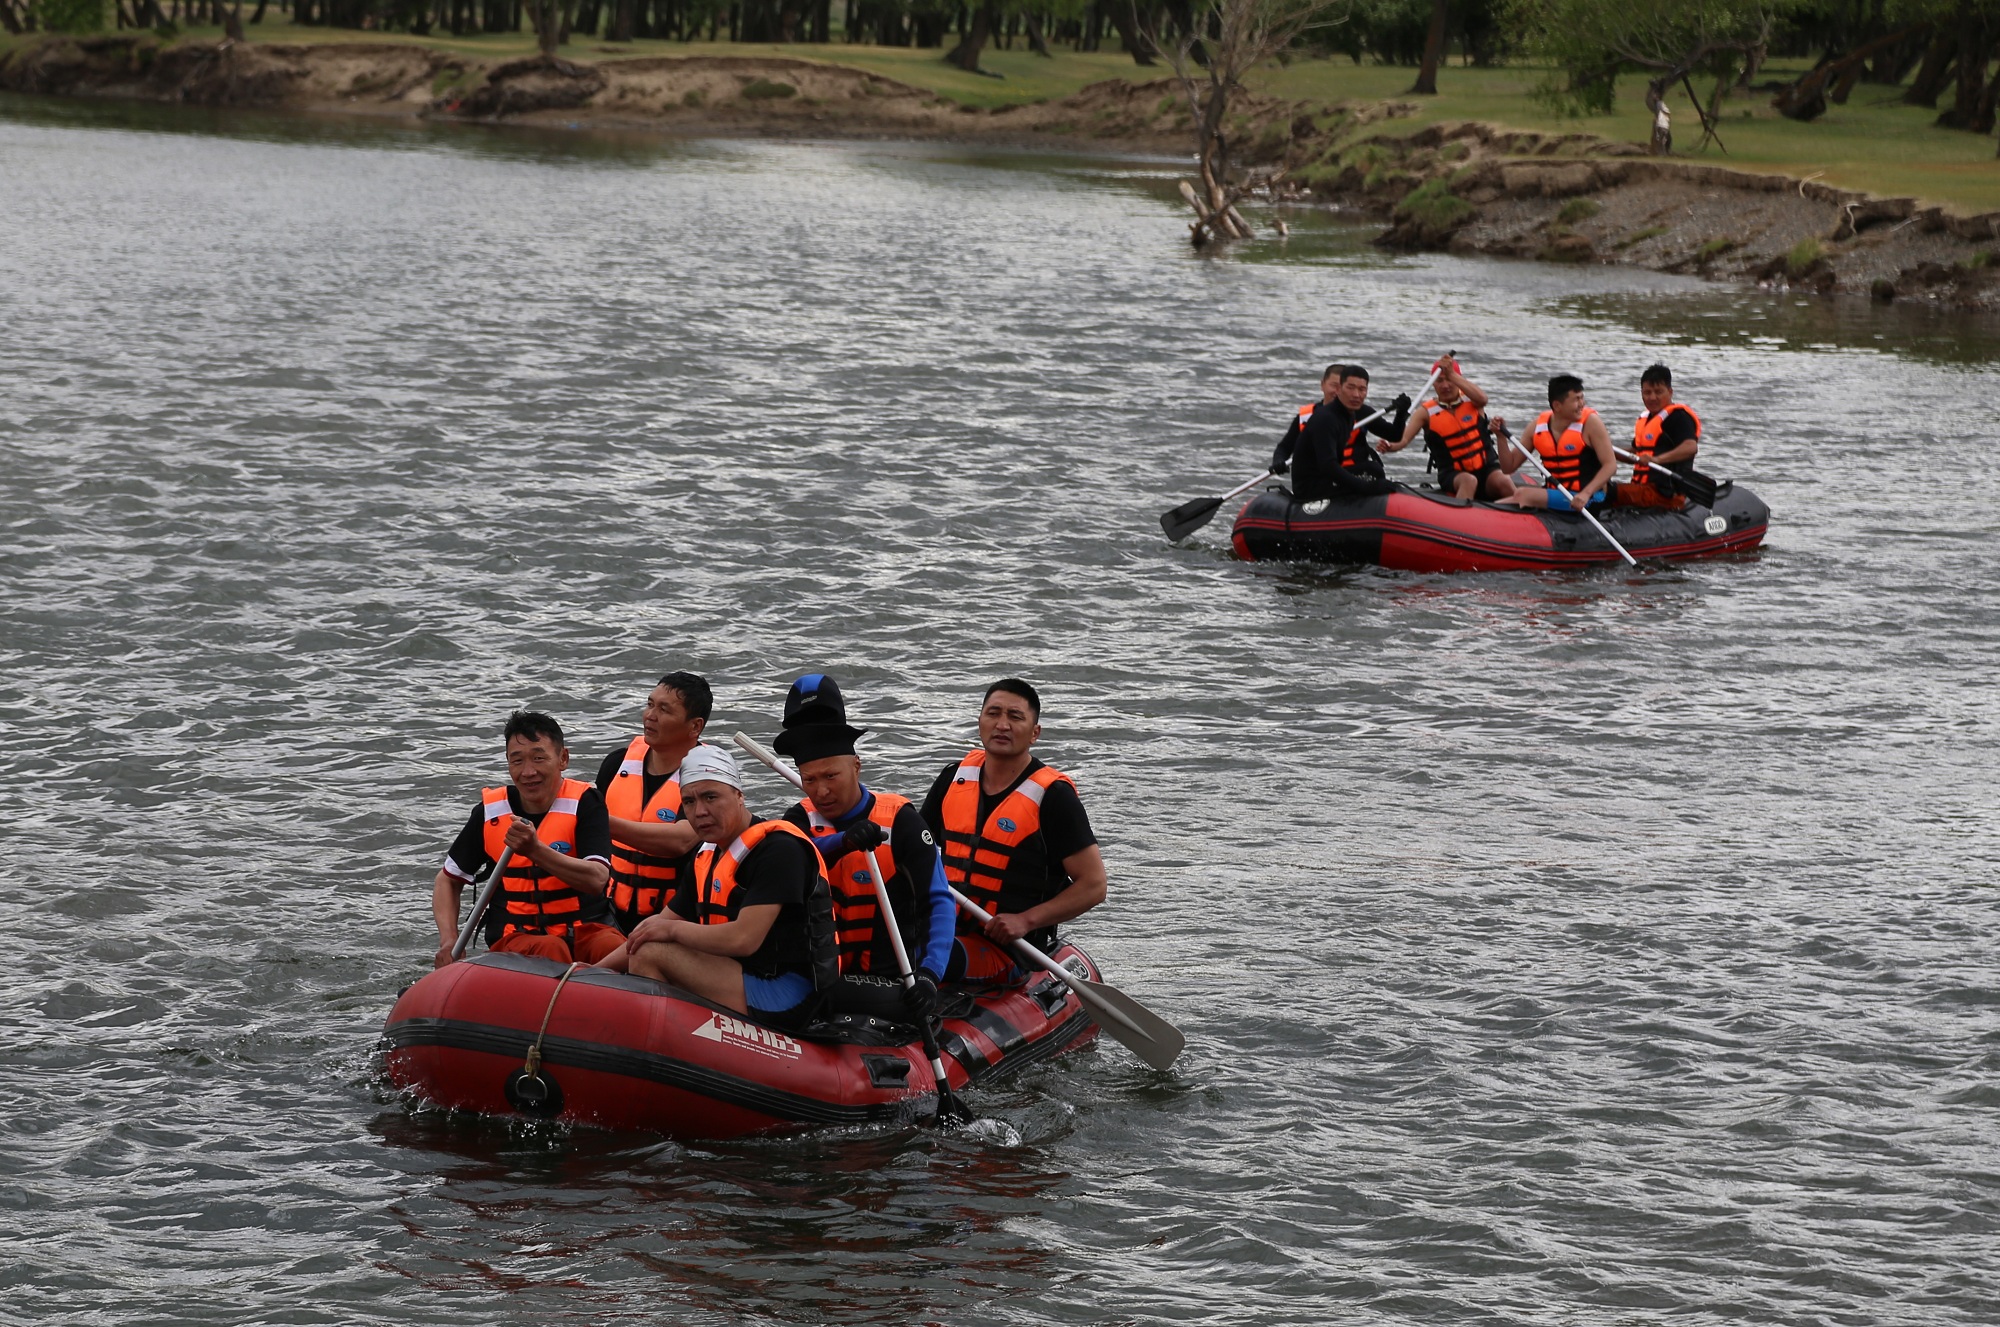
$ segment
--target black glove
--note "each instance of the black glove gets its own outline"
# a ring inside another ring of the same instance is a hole
[[[1412,398],[1406,394],[1399,394],[1391,404],[1391,412],[1394,418],[1394,426],[1399,432],[1406,426],[1412,407]]]
[[[1276,475],[1284,475],[1290,471],[1290,463],[1275,453],[1268,467],[1270,473]]]
[[[905,988],[906,1000],[914,1017],[920,1020],[927,1020],[936,1009],[938,1000],[938,981],[928,969],[920,967],[913,972],[913,984]]]
[[[887,835],[883,829],[871,820],[864,819],[858,823],[844,831],[841,836],[841,848],[834,858],[854,852],[869,851],[886,841]]]

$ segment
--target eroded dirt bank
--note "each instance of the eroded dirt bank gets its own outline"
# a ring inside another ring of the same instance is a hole
[[[1379,242],[1394,247],[1631,265],[1817,291],[2000,308],[2000,212],[1963,217],[1904,198],[1878,198],[1795,179],[1646,156],[1639,147],[1586,135],[1505,131],[1477,122],[1433,125],[1399,136],[1394,122],[1417,108],[1397,101],[1317,105],[1248,97],[1234,119],[1235,139],[1246,156],[1277,175],[1271,198],[1335,202],[1389,223]],[[162,42],[150,33],[31,40],[0,56],[0,91],[158,100],[210,106],[280,107],[552,125],[638,126],[684,133],[938,138],[1101,146],[1180,154],[1187,149],[1187,116],[1170,81],[1099,83],[1061,100],[991,111],[968,109],[922,89],[853,68],[779,57],[651,57],[584,63],[530,59],[494,63],[395,43],[298,44]]]

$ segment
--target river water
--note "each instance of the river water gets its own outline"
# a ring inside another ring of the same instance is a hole
[[[1220,262],[1190,256],[1162,163],[1048,159],[936,146],[651,142],[11,102],[0,113],[0,759],[8,773],[0,883],[20,963],[5,989],[0,1226],[7,1320],[114,1323],[951,1322],[1942,1324],[2000,1321],[2000,975],[1996,975],[1996,526],[1983,450],[1999,385],[1991,325],[1711,288],[1651,274],[1382,255],[1322,215]],[[380,1085],[370,1048],[390,1001],[429,961],[428,879],[497,757],[496,725],[518,703],[558,713],[585,768],[629,736],[651,678],[683,666],[714,679],[718,731],[771,732],[790,675],[834,670],[866,724],[871,778],[912,793],[967,746],[982,682],[1020,672],[1044,688],[1047,758],[1075,774],[1106,849],[1113,899],[1074,930],[1116,983],[1186,1029],[1189,1053],[1163,1076],[1109,1044],[972,1094],[980,1131],[823,1134],[718,1147],[479,1124],[413,1110]],[[1635,412],[1638,369],[1663,356],[1709,425],[1709,469],[1755,487],[1775,513],[1760,556],[1664,571],[1447,578],[1235,563],[1222,519],[1182,548],[1160,540],[1158,511],[1253,473],[1326,360],[1365,357],[1390,396],[1448,346],[1521,419],[1550,371],[1575,368],[1613,421]]]

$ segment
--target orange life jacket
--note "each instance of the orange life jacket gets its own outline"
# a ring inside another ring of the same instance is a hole
[[[1353,428],[1341,449],[1336,463],[1342,468],[1352,468],[1359,458],[1356,445],[1362,443],[1365,436],[1365,426]],[[1298,408],[1298,427],[1302,434],[1320,403],[1312,403]]]
[[[678,859],[647,854],[614,838],[610,861],[611,881],[609,892],[610,904],[627,926],[660,911],[678,884]],[[680,817],[681,799],[678,769],[648,799],[644,797],[644,766],[649,747],[643,735],[631,740],[617,774],[603,794],[610,816],[626,820],[672,822]]]
[[[577,889],[554,876],[541,874],[523,853],[510,853],[498,899],[505,922],[502,933],[568,931],[581,919],[583,901]],[[536,838],[564,855],[575,855],[578,801],[591,785],[565,777],[550,808],[537,827]],[[506,787],[483,789],[483,845],[488,858],[498,862],[506,851],[504,841],[514,816]]]
[[[1044,765],[991,807],[984,824],[976,823],[981,796],[980,772],[987,756],[983,750],[967,754],[946,790],[941,807],[943,867],[948,881],[990,913],[1020,911],[1039,902],[1047,881],[1025,882],[1009,877],[1015,850],[1040,831],[1040,807],[1048,789],[1059,782],[1074,785],[1068,776]],[[957,929],[977,934],[980,927],[961,910]]]
[[[1477,475],[1488,465],[1489,442],[1482,412],[1462,396],[1456,404],[1448,406],[1435,398],[1423,403],[1423,409],[1428,412],[1424,424],[1426,439],[1433,451],[1441,457],[1448,457],[1452,467],[1461,472]]]
[[[1537,417],[1532,434],[1532,444],[1549,474],[1550,482],[1573,492],[1578,491],[1595,477],[1601,463],[1586,441],[1584,425],[1597,414],[1594,408],[1586,407],[1578,419],[1567,428],[1559,438],[1551,432],[1552,411],[1544,411]]]
[[[1656,415],[1641,413],[1635,422],[1633,448],[1634,454],[1643,460],[1651,460],[1657,449],[1667,416],[1676,409],[1685,412],[1694,423],[1697,444],[1701,433],[1701,422],[1693,409],[1674,401]],[[1649,466],[1635,465],[1632,483],[1650,485],[1655,481]]]
[[[894,975],[893,950],[888,944],[886,929],[880,923],[879,904],[861,851],[850,852],[827,864],[837,945],[842,973],[865,974],[881,971]],[[898,795],[876,791],[866,817],[888,834],[892,833],[897,814],[911,803]],[[886,886],[895,879],[898,868],[891,842],[885,841],[873,854]],[[837,833],[833,824],[818,812],[809,798],[799,803],[815,836]],[[907,941],[909,918],[899,915]],[[883,952],[878,955],[878,938]]]
[[[839,977],[829,899],[829,885],[826,870],[808,834],[783,819],[755,822],[720,852],[714,844],[702,844],[693,866],[695,919],[701,925],[723,925],[735,919],[734,897],[740,864],[771,832],[794,835],[807,845],[819,878],[805,901],[806,936],[800,948],[811,971],[816,989],[824,989]],[[783,937],[769,935],[756,953],[740,960],[745,971],[757,976],[774,977],[787,968],[773,957],[783,948]]]

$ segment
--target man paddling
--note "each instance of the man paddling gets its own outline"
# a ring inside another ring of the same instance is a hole
[[[1548,386],[1549,409],[1537,417],[1529,444],[1548,474],[1547,487],[1522,483],[1503,504],[1557,511],[1576,511],[1604,501],[1605,491],[1616,471],[1616,461],[1602,418],[1586,403],[1581,378],[1563,373],[1550,379]]]
[[[606,804],[612,841],[610,898],[616,924],[628,935],[640,920],[658,912],[672,894],[699,841],[693,829],[682,817],[678,770],[685,755],[696,746],[712,711],[712,691],[699,675],[677,671],[662,676],[647,698],[641,717],[642,733],[606,755],[597,773],[596,785]]]
[[[787,698],[782,731],[773,744],[779,753],[792,756],[808,796],[786,811],[784,819],[809,833],[827,865],[843,982],[830,998],[837,1009],[893,1015],[906,1004],[900,970],[864,856],[874,854],[917,985],[909,1000],[918,1018],[934,1006],[937,986],[951,958],[957,913],[932,833],[909,799],[864,785],[855,742],[867,730],[849,725],[838,681],[826,674],[808,674],[794,683]]]
[[[1358,422],[1365,417],[1370,375],[1362,365],[1330,364],[1321,379],[1322,400],[1300,408],[1274,453],[1269,468],[1274,475],[1291,471],[1293,498],[1304,503],[1336,495],[1369,496],[1395,492],[1397,486],[1387,479],[1379,456],[1366,440],[1371,435],[1392,441],[1404,435],[1411,403],[1408,395],[1399,395],[1392,404],[1393,419],[1380,418],[1357,428]]]
[[[730,1009],[792,1026],[806,1022],[817,1006],[816,992],[830,988],[839,976],[827,879],[819,856],[805,832],[782,820],[756,820],[746,804],[736,763],[729,753],[713,746],[696,746],[680,762],[682,811],[704,844],[664,910],[640,921],[626,942],[629,972],[669,983]]]
[[[1436,363],[1437,376],[1434,397],[1418,406],[1396,440],[1383,444],[1381,452],[1403,450],[1421,431],[1437,468],[1441,492],[1466,500],[1481,498],[1497,501],[1513,495],[1515,485],[1502,470],[1493,434],[1494,426],[1485,413],[1489,397],[1462,374],[1457,362],[1447,356]],[[1504,418],[1497,425],[1504,430]]]
[[[1072,780],[1031,755],[1041,732],[1039,695],[1029,683],[1008,677],[988,687],[979,716],[980,748],[942,770],[926,798],[921,815],[942,844],[944,872],[952,885],[981,905],[989,915],[984,921],[962,913],[947,980],[993,981],[1012,977],[1011,941],[1023,938],[1045,950],[1055,947],[1056,927],[1101,904],[1107,895],[1107,877],[1099,848]]]
[[[1654,364],[1642,373],[1640,390],[1644,409],[1635,422],[1632,453],[1642,461],[1649,461],[1684,477],[1692,477],[1702,426],[1694,410],[1674,400],[1671,372],[1665,364]],[[1687,499],[1673,482],[1655,475],[1648,465],[1634,465],[1632,478],[1613,484],[1609,500],[1615,505],[1657,507],[1679,510],[1687,505]]]
[[[605,891],[609,878],[610,830],[603,798],[591,785],[564,776],[570,758],[561,727],[553,717],[536,711],[515,711],[504,726],[504,741],[511,786],[484,790],[433,882],[433,910],[440,940],[434,966],[449,965],[458,933],[461,890],[504,853],[507,860],[500,890],[492,902],[488,933],[499,923],[492,951],[534,955],[564,962],[595,962],[623,944],[623,937],[612,925]]]

